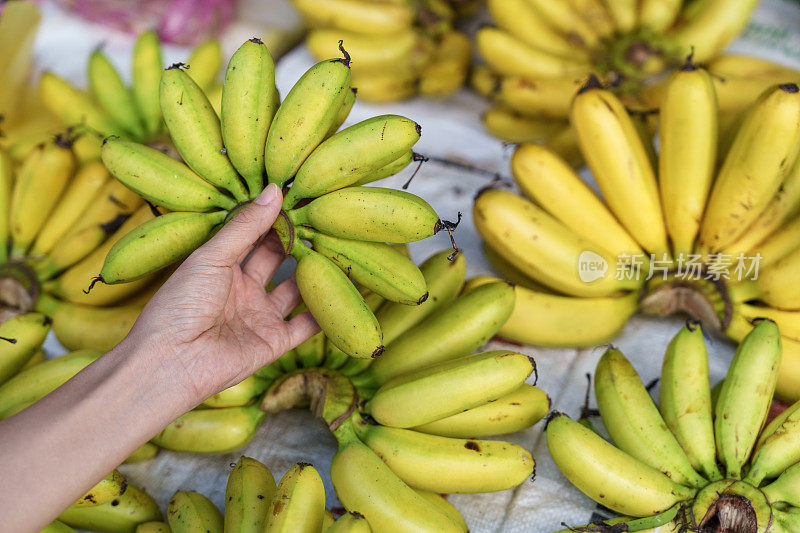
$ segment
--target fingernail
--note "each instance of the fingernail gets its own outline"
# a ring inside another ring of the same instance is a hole
[[[279,193],[279,190],[276,184],[272,183],[265,188],[262,192],[254,201],[255,204],[265,206],[272,204],[277,198]]]

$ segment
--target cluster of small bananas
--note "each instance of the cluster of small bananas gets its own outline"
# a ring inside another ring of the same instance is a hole
[[[618,350],[609,347],[597,365],[594,385],[600,415],[613,445],[594,432],[590,422],[576,422],[560,412],[551,416],[546,431],[548,448],[558,468],[577,487],[593,500],[628,517],[614,521],[628,523],[627,531],[640,531],[662,526],[658,531],[749,531],[786,533],[800,529],[800,401],[766,424],[781,358],[781,339],[776,324],[764,319],[745,337],[738,348],[725,379],[714,388],[710,387],[706,346],[698,323],[690,322],[671,340],[664,358],[661,379],[660,406],[656,406],[630,362]],[[569,530],[605,531],[588,527]]]
[[[596,345],[614,336],[636,310],[663,315],[682,310],[740,341],[757,317],[768,317],[779,323],[784,340],[784,356],[777,389],[780,397],[794,401],[800,397],[800,344],[797,340],[800,321],[800,250],[797,246],[800,223],[800,92],[795,82],[770,86],[728,129],[720,129],[714,85],[708,72],[689,63],[672,74],[665,86],[658,117],[659,149],[657,155],[647,128],[638,128],[618,97],[591,78],[571,103],[571,122],[577,142],[602,195],[602,200],[561,157],[543,146],[522,144],[513,156],[511,172],[528,200],[508,191],[489,189],[481,193],[474,204],[474,222],[498,271],[519,283],[516,311],[500,334],[510,339],[538,345]]]
[[[471,60],[471,45],[467,36],[453,29],[453,22],[459,16],[473,11],[481,2],[474,0],[321,0],[292,0],[293,5],[301,12],[310,30],[305,42],[312,54],[319,59],[330,57],[336,52],[338,42],[342,39],[353,57],[353,84],[358,87],[360,98],[372,102],[396,101],[409,98],[418,93],[433,98],[449,96],[460,88],[466,80]]]
[[[693,49],[697,62],[706,63],[713,60],[744,27],[759,0],[715,0],[700,2],[677,0],[627,0],[607,2],[600,0],[571,0],[559,2],[548,0],[489,0],[488,5],[496,27],[487,27],[478,31],[476,38],[478,49],[486,64],[475,69],[471,83],[478,91],[497,103],[484,116],[485,126],[491,134],[508,142],[546,142],[574,159],[567,118],[572,97],[587,75],[594,73],[613,86],[630,107],[645,108],[649,102],[641,92],[659,81],[653,77],[676,64]],[[752,79],[743,84],[752,86]]]

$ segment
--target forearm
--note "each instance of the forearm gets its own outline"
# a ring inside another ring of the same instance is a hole
[[[90,365],[61,387],[29,408],[0,423],[0,515],[8,531],[38,531],[124,460],[131,453],[173,420],[192,406],[171,383],[175,376],[161,359],[149,356],[138,349],[123,343]]]

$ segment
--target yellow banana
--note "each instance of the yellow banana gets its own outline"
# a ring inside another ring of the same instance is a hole
[[[225,495],[224,526],[225,531],[235,531],[239,533],[262,533],[271,502],[277,489],[274,477],[266,466],[257,460],[248,457],[242,456],[233,468],[228,478]]]
[[[151,521],[147,522],[144,522],[137,525],[134,533],[171,533],[171,529],[168,523],[157,521]]]
[[[89,206],[84,209],[79,218],[70,230],[66,233],[65,237],[76,233],[88,227],[96,225],[109,224],[116,220],[121,216],[127,216],[133,213],[143,202],[142,198],[117,180],[111,180],[105,184],[91,201]]]
[[[289,469],[280,482],[268,508],[267,517],[263,531],[270,533],[317,533],[321,531],[325,510],[325,490],[319,474],[311,464],[305,463],[297,463]]]
[[[463,86],[467,78],[472,54],[471,43],[466,35],[457,31],[451,31],[442,36],[437,44],[433,57],[420,73],[419,90],[421,95],[431,98],[443,98],[452,95]]]
[[[292,0],[292,4],[297,8],[312,27],[321,26],[331,26],[339,29],[361,33],[380,34],[387,34],[403,30],[410,27],[414,21],[415,12],[410,4],[399,2],[365,2],[358,0]]]
[[[489,133],[505,142],[514,144],[523,143],[541,142],[555,134],[561,127],[565,127],[564,123],[557,122],[550,119],[525,117],[503,105],[494,105],[484,112],[482,119],[484,125]]]
[[[198,45],[193,49],[187,62],[187,68],[191,77],[194,81],[203,91],[207,90],[218,76],[222,66],[223,59],[222,54],[221,43],[216,39],[208,39]]]
[[[153,136],[161,131],[163,123],[159,100],[159,84],[163,69],[163,62],[161,54],[160,41],[155,31],[147,31],[140,34],[134,45],[132,63],[132,93],[143,122],[146,131],[149,136]]]
[[[388,164],[371,172],[353,184],[355,186],[363,185],[395,175],[410,165],[413,161],[420,161],[419,156],[412,151],[414,150],[408,150],[407,152]]]
[[[566,77],[562,78],[546,78],[533,80],[525,77],[517,76],[507,76],[502,79],[496,96],[497,100],[517,112],[525,116],[565,119],[569,116],[570,105],[574,96],[580,88],[582,81],[577,78]]]
[[[371,103],[382,103],[405,100],[411,98],[416,94],[418,86],[416,77],[408,74],[402,73],[400,74],[392,73],[390,74],[379,74],[359,76],[355,75],[352,80],[352,86],[358,89],[358,95],[360,100]]]
[[[107,503],[123,494],[127,487],[127,482],[125,478],[119,471],[115,469],[93,487],[72,506],[77,507],[89,507],[102,504]]]
[[[135,450],[122,464],[130,464],[149,460],[157,455],[159,448],[155,445],[149,442],[147,442]]]
[[[493,21],[499,27],[529,45],[545,52],[569,57],[580,56],[581,50],[573,46],[569,39],[551,26],[534,7],[528,0],[488,0],[487,5]]]
[[[13,162],[10,156],[0,147],[0,212],[5,213],[9,213],[11,198],[12,188],[15,176]],[[0,216],[0,263],[4,263],[7,261],[9,252],[8,248],[10,233],[8,215]]]
[[[637,26],[638,20],[639,1],[635,0],[613,0],[605,2],[609,13],[614,22],[617,29],[620,33],[626,33],[631,31]]]
[[[35,262],[33,266],[40,280],[49,280],[60,272],[75,264],[100,245],[110,233],[119,228],[116,221],[107,225],[99,225],[86,228],[77,232],[71,232],[59,240],[51,251],[46,256]],[[121,215],[120,220],[124,221],[125,215]]]
[[[330,128],[326,136],[326,139],[335,134],[348,118],[353,106],[354,106],[357,96],[357,88],[351,88],[350,91],[345,93],[345,99],[337,114],[337,116],[333,124]]]
[[[212,408],[234,407],[246,405],[255,398],[267,390],[272,381],[254,376],[250,376],[239,383],[216,394],[205,400],[202,405]]]
[[[88,67],[88,73],[89,83],[92,93],[99,104],[114,121],[119,124],[135,138],[141,138],[146,134],[133,94],[125,85],[118,72],[100,48],[93,51],[89,58]]]
[[[83,124],[103,136],[115,135],[121,137],[126,137],[127,135],[123,128],[104,111],[95,104],[90,97],[77,89],[64,79],[50,72],[44,72],[39,83],[39,92],[42,103],[49,111],[55,115],[65,124],[69,126]]]
[[[795,249],[760,273],[756,281],[760,294],[760,299],[772,306],[783,309],[800,309],[800,291],[797,281],[800,276],[800,249]]]
[[[480,54],[491,68],[503,75],[518,76],[525,76],[533,78],[558,78],[575,76],[579,77],[589,73],[590,66],[579,61],[554,55],[548,52],[534,48],[505,31],[490,26],[479,29],[476,35],[476,42]]]
[[[561,124],[558,128],[545,142],[545,146],[560,156],[566,162],[576,169],[583,167],[585,163],[583,155],[580,148],[575,130],[570,124]]]
[[[455,507],[441,495],[434,492],[418,489],[414,489],[415,492],[434,505],[447,516],[461,527],[465,532],[469,529],[463,517]]]
[[[111,532],[132,531],[141,523],[162,520],[162,515],[157,503],[143,490],[133,485],[129,485],[121,496],[101,505],[86,507],[71,506],[59,515],[58,520],[72,527],[85,530]]]
[[[684,4],[683,0],[643,0],[639,7],[639,24],[645,26],[658,33],[663,33],[671,27],[677,19]]]
[[[357,512],[348,512],[337,520],[327,529],[323,530],[324,533],[372,533],[372,530],[368,522],[364,516]]]
[[[582,46],[592,47],[598,42],[598,37],[592,28],[580,15],[569,2],[553,2],[546,0],[526,0],[536,11],[556,29],[566,36],[570,41]],[[623,4],[632,0],[622,0]]]
[[[252,439],[259,424],[266,415],[256,404],[250,406],[195,410],[186,413],[170,424],[151,440],[153,444],[169,450],[194,453],[227,453],[245,446]]]
[[[44,315],[40,313],[25,313],[8,319],[0,324],[0,384],[4,383],[22,369],[36,353],[45,339],[50,329],[50,320]]]
[[[217,507],[207,498],[201,494],[190,491],[177,491],[170,500],[167,511],[167,521],[173,533],[193,533],[201,531],[207,533],[223,533],[223,516]]]
[[[486,65],[479,64],[473,66],[470,76],[470,86],[482,96],[489,99],[493,99],[502,78]]]
[[[693,52],[695,61],[703,63],[711,59],[742,31],[759,0],[710,0],[705,2],[698,2],[698,10],[687,20],[680,21],[670,36],[682,49],[682,54],[686,55]]]

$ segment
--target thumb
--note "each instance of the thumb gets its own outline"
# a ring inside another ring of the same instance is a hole
[[[216,264],[231,266],[237,262],[241,256],[250,250],[255,242],[270,228],[275,221],[281,209],[282,197],[280,189],[274,184],[269,184],[256,199],[242,209],[209,240],[203,247],[203,254],[206,259]]]

